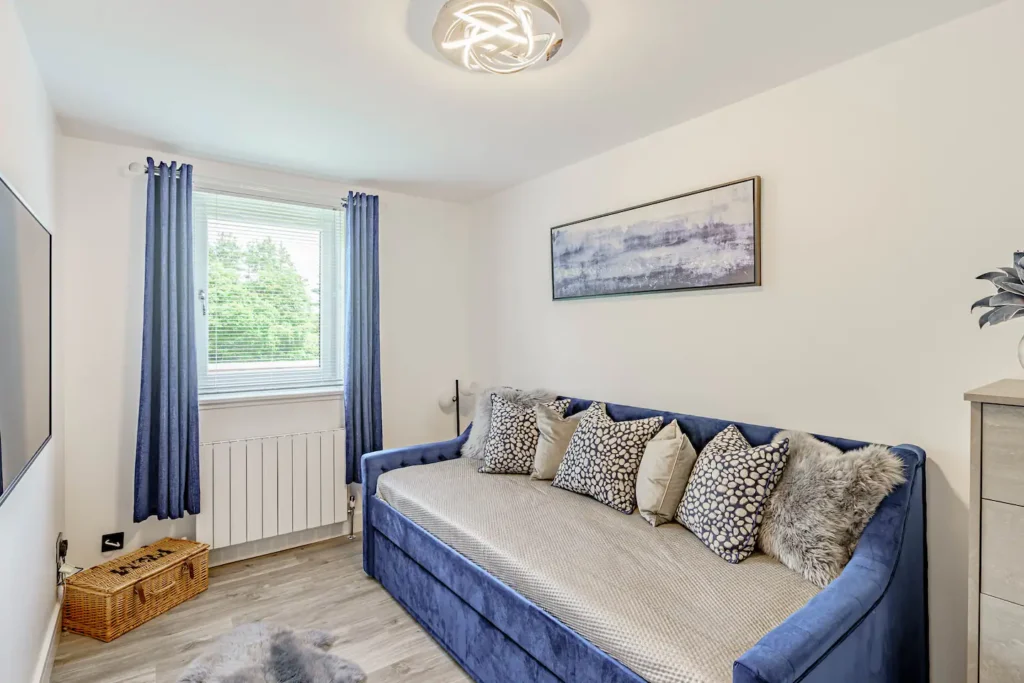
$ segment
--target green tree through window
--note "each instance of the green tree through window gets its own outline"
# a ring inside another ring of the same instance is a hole
[[[320,325],[319,302],[314,300],[306,282],[299,273],[287,249],[268,237],[241,246],[230,236],[221,235],[209,248],[209,358],[210,364],[229,363],[300,361],[318,361],[320,357]]]

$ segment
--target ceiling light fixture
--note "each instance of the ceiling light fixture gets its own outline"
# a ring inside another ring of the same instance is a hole
[[[559,14],[550,3],[544,0],[449,0],[442,8],[434,27],[434,41],[442,55],[454,63],[471,71],[501,74],[511,74],[552,59],[562,46],[563,36]]]

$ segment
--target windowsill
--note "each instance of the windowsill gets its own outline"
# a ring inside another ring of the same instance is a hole
[[[254,405],[298,403],[316,401],[332,401],[342,398],[343,392],[342,387],[325,387],[288,390],[273,390],[269,391],[214,394],[199,397],[200,410],[209,409],[230,408]]]

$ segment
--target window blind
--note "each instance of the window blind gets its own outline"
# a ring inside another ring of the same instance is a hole
[[[197,189],[193,197],[197,307],[197,352],[201,395],[339,386],[342,380],[341,339],[343,209],[290,202]]]

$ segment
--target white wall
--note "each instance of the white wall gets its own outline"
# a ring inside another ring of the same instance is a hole
[[[129,549],[168,535],[189,535],[194,532],[194,520],[132,524],[133,467],[139,386],[145,234],[145,177],[127,174],[128,163],[152,157],[194,163],[196,177],[340,198],[351,188],[346,185],[296,177],[142,149],[65,137],[59,163],[61,188],[60,213],[66,239],[68,292],[66,330],[75,343],[67,348],[67,477],[68,532],[74,562],[88,566],[107,558],[99,553],[100,535],[124,529]],[[467,295],[462,285],[468,253],[469,208],[390,193],[380,193],[382,385],[386,447],[449,438],[455,430],[451,419],[437,408],[437,398],[465,368]],[[340,400],[245,408],[204,409],[201,416],[202,440],[258,436],[340,427],[343,418]]]
[[[59,346],[60,275],[55,268],[53,438],[0,508],[0,585],[3,596],[0,623],[0,677],[13,681],[34,681],[46,651],[58,604],[55,584],[54,543],[64,521],[61,386],[62,359]],[[55,220],[55,149],[57,134],[55,118],[11,0],[0,0],[0,174],[13,185],[52,232],[57,261],[62,243]]]
[[[1011,264],[1013,250],[1023,248],[1024,139],[1024,1],[1015,0],[917,36],[514,188],[477,206],[475,330],[490,333],[473,341],[475,377],[522,386],[544,385],[567,394],[891,443],[914,442],[928,450],[928,511],[932,668],[934,680],[962,680],[965,665],[966,577],[969,411],[962,392],[989,381],[1023,374],[1014,354],[1022,326],[1009,325],[980,332],[967,309],[991,288],[972,279],[979,273]],[[661,294],[552,303],[548,230],[553,225],[754,174],[763,176],[763,287],[737,290]]]

